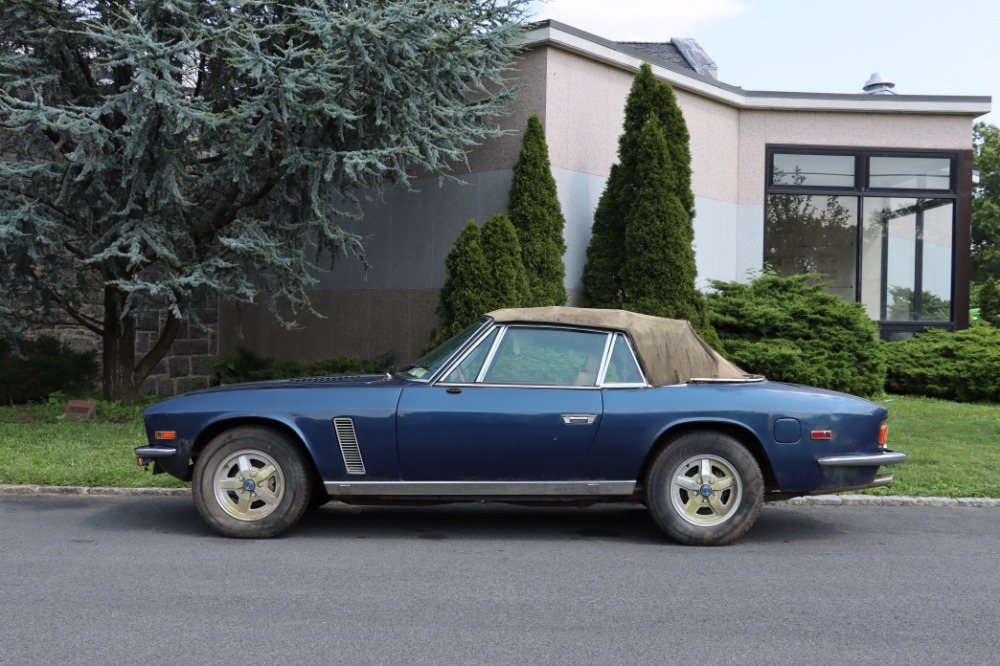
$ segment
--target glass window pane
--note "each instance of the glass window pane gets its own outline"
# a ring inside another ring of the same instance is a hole
[[[951,320],[953,201],[948,199],[928,199],[872,197],[864,199],[864,229],[862,253],[862,302],[873,319],[903,321],[947,321]]]
[[[509,327],[483,379],[488,383],[566,386],[595,386],[608,334],[567,330]]]
[[[869,189],[889,188],[905,189],[950,190],[950,174],[951,159],[946,158],[917,157],[871,157],[869,163]]]
[[[773,160],[772,184],[815,187],[855,187],[855,155],[830,155],[774,153]]]
[[[414,365],[401,373],[402,376],[419,379],[423,379],[432,375],[444,365],[457,350],[461,348],[464,344],[488,324],[489,320],[483,317],[417,360]]]
[[[491,347],[497,335],[497,328],[481,342],[445,377],[443,381],[449,383],[470,383],[475,382]]]
[[[637,384],[644,383],[644,379],[633,354],[624,336],[620,334],[615,339],[609,364],[605,375],[604,384]]]
[[[828,284],[827,291],[849,301],[854,301],[856,296],[857,250],[857,217],[858,197],[773,194],[767,197],[766,220],[766,262],[778,275],[787,276],[808,273],[820,273]]]

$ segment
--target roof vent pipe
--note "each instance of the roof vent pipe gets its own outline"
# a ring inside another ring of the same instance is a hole
[[[868,81],[865,84],[863,88],[865,94],[884,94],[892,95],[897,94],[891,90],[895,85],[882,72],[877,72],[872,74]]]

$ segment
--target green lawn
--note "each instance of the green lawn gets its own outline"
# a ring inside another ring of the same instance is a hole
[[[61,421],[62,404],[23,407],[0,407],[0,484],[13,484],[128,487],[181,487],[186,485],[166,475],[153,476],[135,465],[132,449],[145,443],[143,428],[134,410],[102,406],[95,421]],[[966,404],[923,398],[888,396],[880,400],[890,408],[890,448],[908,453],[909,461],[891,469],[896,481],[890,488],[863,491],[870,494],[957,497],[1000,497],[1000,405]]]
[[[31,484],[65,486],[114,487],[182,487],[188,485],[165,474],[155,476],[136,465],[133,449],[146,443],[144,430],[136,411],[108,406],[99,409],[97,419],[89,421],[70,421],[61,419],[64,404],[45,405],[0,407],[0,484]]]
[[[883,469],[893,472],[894,481],[891,487],[862,491],[867,494],[954,497],[983,497],[1000,498],[1000,405],[956,403],[943,400],[908,396],[887,396],[878,401],[889,407],[889,447],[907,453],[908,459],[905,464]]]

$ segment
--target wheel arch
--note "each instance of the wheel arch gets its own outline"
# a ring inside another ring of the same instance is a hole
[[[637,479],[639,486],[644,488],[652,465],[659,453],[681,436],[691,432],[704,431],[718,432],[732,437],[745,447],[757,461],[763,475],[765,490],[778,487],[775,473],[763,444],[754,432],[748,427],[742,424],[730,421],[692,420],[672,425],[661,433],[645,457]]]
[[[257,427],[271,430],[287,438],[289,442],[298,448],[307,461],[317,487],[322,488],[322,480],[317,469],[312,453],[309,449],[301,432],[289,424],[277,419],[257,416],[234,416],[215,421],[206,426],[199,434],[192,445],[190,456],[192,461],[198,458],[208,444],[216,437],[225,432],[241,427]]]

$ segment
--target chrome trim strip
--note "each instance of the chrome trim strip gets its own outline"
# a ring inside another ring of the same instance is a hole
[[[508,327],[500,324],[497,336],[494,339],[490,349],[474,381],[476,383],[483,383],[487,371],[491,365]]]
[[[169,457],[175,455],[178,450],[174,447],[152,446],[137,447],[134,450],[136,456],[144,458],[156,458]]]
[[[605,373],[601,378],[600,387],[605,389],[610,388],[645,388],[650,386],[641,364],[639,362],[634,349],[627,335],[617,331],[614,336],[622,338],[643,380],[641,383],[629,383],[619,382],[605,383],[607,366],[610,365],[611,354],[614,348],[613,344],[608,351],[604,369]]]
[[[561,414],[562,421],[568,425],[592,425],[596,419],[597,415],[595,414]]]
[[[906,453],[896,452],[886,452],[877,454],[838,455],[832,456],[825,456],[818,458],[817,463],[822,466],[842,467],[861,466],[877,466],[899,464],[904,462],[907,458]]]
[[[429,496],[452,497],[579,496],[595,495],[606,496],[630,496],[635,492],[636,481],[568,481],[562,482],[540,481],[326,481],[323,485],[330,496]]]
[[[333,425],[345,465],[346,470],[348,474],[365,474],[366,472],[355,429],[353,419],[346,417],[338,417],[333,419]]]
[[[613,345],[618,333],[612,332],[608,334],[606,339],[601,362],[598,369],[597,375],[595,379],[595,385],[600,386],[603,384],[607,369],[610,363],[611,356],[611,352]]]

